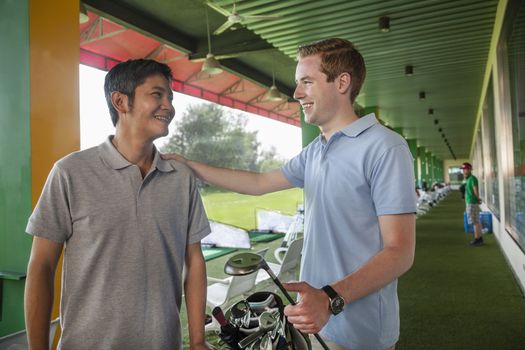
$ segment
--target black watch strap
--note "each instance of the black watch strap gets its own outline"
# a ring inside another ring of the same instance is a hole
[[[333,299],[339,296],[339,294],[329,285],[324,285],[326,286],[322,287],[323,291],[328,295],[330,299]]]

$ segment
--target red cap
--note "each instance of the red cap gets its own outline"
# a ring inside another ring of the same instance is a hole
[[[469,169],[471,170],[473,168],[471,164],[467,162],[465,162],[461,165],[460,169]]]

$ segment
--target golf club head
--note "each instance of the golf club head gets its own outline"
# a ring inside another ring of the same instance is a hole
[[[250,306],[246,300],[241,300],[232,306],[230,310],[230,322],[237,327],[242,327],[248,328],[250,323],[250,319],[251,313]]]
[[[234,276],[243,276],[255,272],[260,269],[263,265],[263,259],[260,255],[253,253],[242,253],[232,256],[226,263],[224,268],[224,272],[229,275]]]

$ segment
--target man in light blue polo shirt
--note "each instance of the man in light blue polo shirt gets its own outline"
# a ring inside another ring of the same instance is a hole
[[[320,333],[331,349],[393,349],[399,337],[399,308],[397,296],[397,278],[411,267],[414,258],[416,200],[414,191],[413,160],[405,140],[397,134],[379,124],[372,113],[359,119],[352,108],[365,77],[365,67],[363,58],[350,42],[342,39],[328,39],[299,48],[294,98],[300,102],[307,122],[319,126],[321,135],[281,169],[262,174],[212,167],[173,155],[194,170],[199,177],[213,184],[242,193],[258,195],[295,186],[305,188],[305,236],[301,275],[302,282],[284,284],[287,289],[300,293],[300,302],[295,306],[287,306],[285,313],[297,329],[307,333]],[[315,348],[318,344],[314,339],[312,344]]]

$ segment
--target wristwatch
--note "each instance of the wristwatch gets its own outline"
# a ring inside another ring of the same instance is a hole
[[[342,297],[329,285],[325,285],[327,286],[322,287],[322,289],[328,296],[330,300],[330,305],[329,303],[330,310],[334,316],[335,315],[336,315],[343,311],[343,310],[345,303],[343,297]]]

